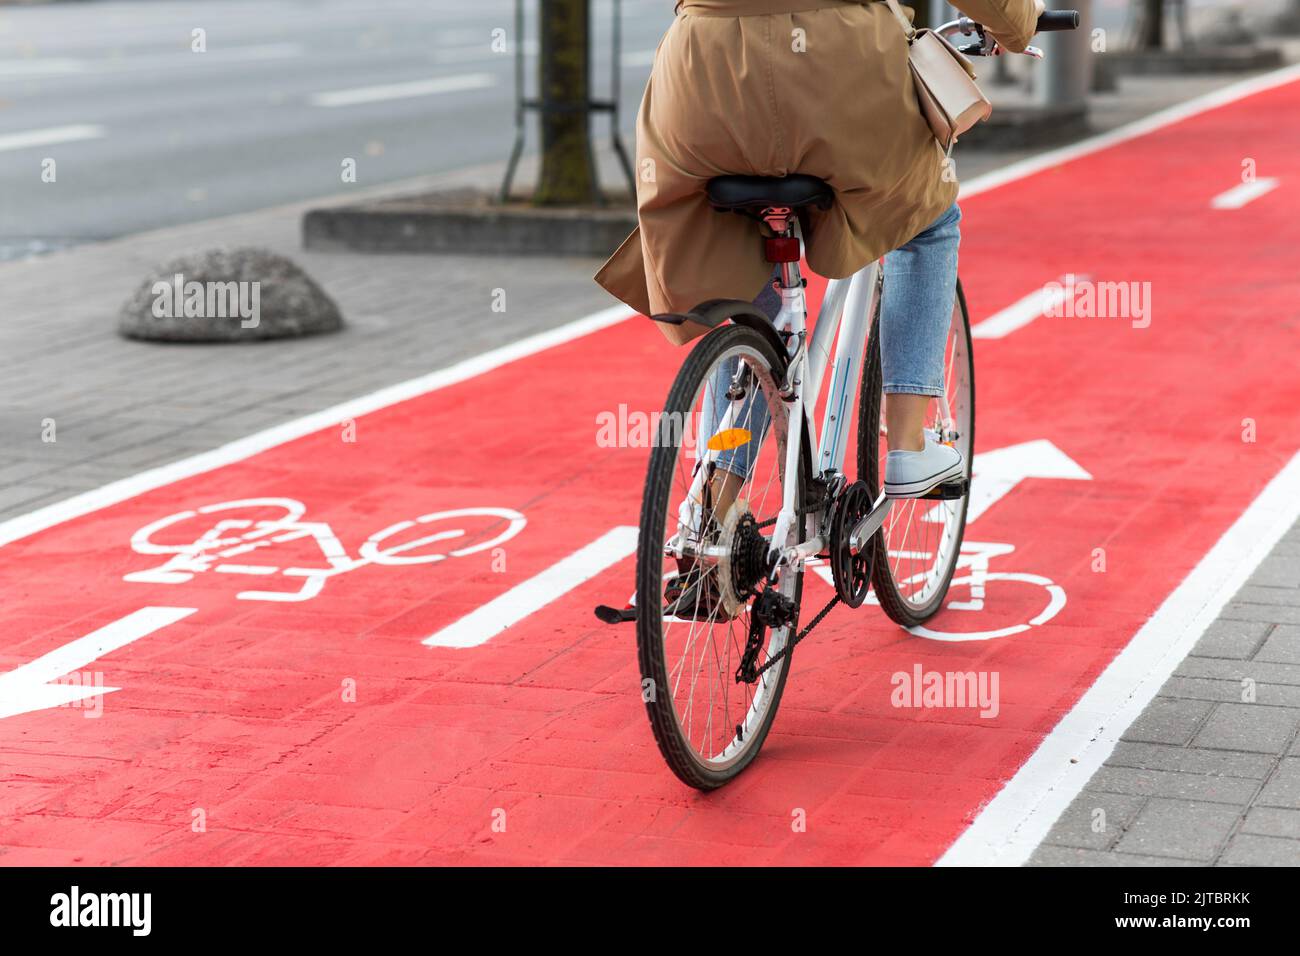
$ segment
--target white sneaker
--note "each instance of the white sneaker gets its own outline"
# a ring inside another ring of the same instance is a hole
[[[887,498],[912,498],[922,496],[940,484],[963,475],[964,467],[962,455],[955,447],[939,443],[931,431],[925,430],[925,448],[921,451],[889,451],[887,455],[884,488]]]

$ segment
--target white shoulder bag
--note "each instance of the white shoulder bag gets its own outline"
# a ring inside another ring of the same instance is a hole
[[[942,147],[950,152],[958,137],[991,114],[993,106],[975,82],[976,74],[971,62],[947,40],[928,29],[916,30],[901,9],[897,0],[885,0],[905,32],[909,45],[909,61],[922,113]]]

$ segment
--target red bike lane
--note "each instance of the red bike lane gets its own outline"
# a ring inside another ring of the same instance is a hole
[[[967,530],[969,569],[927,638],[900,631],[876,608],[835,610],[800,650],[772,733],[758,761],[726,789],[706,796],[684,789],[661,762],[642,708],[632,628],[598,624],[592,606],[625,600],[633,582],[627,526],[636,524],[647,449],[605,446],[602,415],[635,427],[661,403],[681,356],[640,321],[627,321],[21,538],[0,549],[0,863],[250,864],[329,863],[929,864],[939,857],[1300,445],[1294,356],[1300,320],[1300,134],[1274,121],[1300,108],[1300,83],[1289,83],[965,199],[962,274],[976,325],[1056,278],[1122,284],[1150,308],[1142,317],[1042,316],[996,338],[988,325],[977,341],[977,480],[985,505]],[[918,672],[997,675],[996,708],[895,706],[895,683]],[[1238,208],[1214,208],[1211,201],[1240,184],[1245,163],[1277,186]],[[492,517],[515,517],[514,536],[474,551]],[[809,605],[820,606],[831,591],[810,574]],[[302,505],[291,522],[257,525]],[[252,500],[263,503],[202,512],[203,507]]]

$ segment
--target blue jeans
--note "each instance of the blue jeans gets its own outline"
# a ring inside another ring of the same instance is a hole
[[[961,213],[955,202],[937,220],[906,244],[885,257],[884,268],[885,281],[880,323],[881,362],[884,392],[942,396],[944,392],[944,368],[945,348],[955,300]]]
[[[884,392],[943,396],[945,348],[955,300],[961,213],[955,203],[934,222],[905,245],[887,255],[884,264],[885,283],[880,322],[880,344]],[[768,421],[766,400],[760,389],[752,386],[736,416],[735,426],[749,429],[754,435],[752,442],[718,454],[717,467],[746,478]],[[738,357],[722,363],[709,385],[712,419],[701,424],[702,438],[714,433],[729,404],[725,394],[737,369]],[[780,310],[780,297],[769,283],[753,302],[773,320]]]

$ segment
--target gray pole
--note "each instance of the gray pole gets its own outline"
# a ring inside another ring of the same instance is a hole
[[[1062,8],[1077,9],[1080,13],[1080,27],[1073,31],[1039,33],[1033,43],[1043,49],[1046,59],[1037,65],[1035,81],[1035,98],[1040,106],[1074,107],[1084,105],[1091,85],[1093,62],[1092,41],[1091,0],[1070,0],[1055,6]]]
[[[929,26],[936,27],[955,18],[959,15],[951,4],[941,0],[929,0]]]

